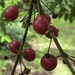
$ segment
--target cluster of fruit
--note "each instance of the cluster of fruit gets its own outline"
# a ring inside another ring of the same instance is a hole
[[[47,14],[43,14],[45,15],[40,15],[35,18],[33,23],[33,27],[36,33],[37,32],[39,34],[45,34],[46,37],[51,38],[50,33],[51,28],[52,29],[56,37],[57,35],[58,37],[58,30],[55,26],[51,25],[51,19],[49,15]],[[15,6],[9,6],[9,7],[5,9],[4,14],[5,19],[9,21],[11,21],[15,20],[18,16],[19,12],[17,7]],[[14,11],[14,12],[13,13],[13,11]]]
[[[34,20],[32,24],[33,24],[33,28],[35,32],[39,34],[44,35],[50,39],[52,39],[51,34],[50,36],[50,31],[51,29],[57,38],[58,34],[58,30],[55,26],[51,24],[51,17],[47,14],[41,14],[43,15],[38,15]],[[41,59],[40,63],[43,68],[48,71],[54,70],[56,68],[57,64],[57,60],[55,56],[51,54],[47,53],[41,58]],[[17,20],[17,18],[19,14],[19,12],[18,7],[14,6],[10,6],[6,8],[4,12],[4,16],[7,21],[14,21],[16,18]],[[26,48],[22,53],[21,55],[23,55],[24,59],[28,61],[33,61],[36,57],[36,53],[34,49],[30,48]],[[12,53],[17,54],[18,54],[18,53],[20,46],[20,42],[16,40],[12,40],[14,41],[10,42],[9,47],[9,49]],[[25,0],[22,1],[25,2]],[[5,58],[6,60],[6,57]],[[28,72],[29,74],[29,71]]]
[[[44,55],[41,59],[41,64],[44,69],[48,71],[50,71],[54,69],[55,69],[55,68],[57,64],[57,60],[55,56],[47,53],[47,54]],[[23,56],[25,60],[29,61],[33,61],[36,57],[36,53],[35,50],[34,50],[31,48],[26,48],[22,53]],[[20,42],[16,40],[12,40],[14,41],[10,42],[9,47],[9,49],[12,53],[17,54],[20,47]]]
[[[37,6],[38,10],[38,12],[39,10],[41,14],[35,17],[37,18],[34,18],[33,23],[31,23],[33,26],[34,31],[38,34],[45,35],[49,40],[50,38],[50,42],[48,52],[44,54],[44,57],[43,55],[40,61],[41,66],[47,71],[51,71],[55,69],[57,65],[57,58],[53,55],[49,53],[51,41],[52,40],[52,36],[51,33],[52,31],[55,36],[53,37],[57,37],[58,35],[59,30],[53,25],[52,26],[51,19],[51,18],[48,14],[44,13],[42,13],[43,11],[42,12],[40,11],[41,9],[42,11],[40,4],[39,7],[40,5],[40,10],[39,9]],[[24,50],[20,49],[21,45],[21,43],[17,40],[13,40],[11,43],[10,41],[9,48],[10,51],[18,56],[19,54],[19,51],[22,51],[20,54],[21,56],[19,57],[23,56],[24,59],[30,62],[31,61],[33,61],[36,57],[36,53],[34,49],[32,48],[27,48]],[[4,12],[4,16],[7,21],[15,21],[13,20],[17,19],[18,15],[19,15],[19,11],[17,6],[10,6],[6,8]],[[69,58],[73,56],[70,56],[64,52],[61,48],[58,42],[57,41],[58,45],[59,47],[58,46],[58,50],[59,48],[60,47],[60,50],[59,50],[61,54],[64,58],[65,57],[66,60],[69,61],[66,59],[68,58],[74,62],[75,65],[75,60],[74,60],[71,58]],[[31,69],[28,69],[25,64],[21,61],[21,63],[24,65],[25,69],[21,72],[22,73],[18,75],[20,75],[29,74]],[[32,2],[35,7],[39,2],[39,0],[23,0],[23,3],[27,3]],[[55,14],[51,17],[54,18],[54,19],[57,18],[57,14],[53,13]],[[8,59],[7,55],[6,57],[5,55],[4,59]],[[71,69],[72,70],[71,66],[69,66]],[[68,62],[65,64],[70,63]],[[13,75],[13,71],[12,74],[10,75]]]

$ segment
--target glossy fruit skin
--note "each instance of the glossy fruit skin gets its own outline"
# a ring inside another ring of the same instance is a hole
[[[44,33],[48,30],[49,22],[48,20],[45,16],[41,15],[39,16],[34,19],[33,26],[34,31],[38,33],[39,34],[46,34]]]
[[[58,32],[59,32],[57,28],[54,26],[52,25],[51,24],[49,29],[52,29],[56,37],[58,36]],[[49,32],[45,34],[46,37],[51,38],[52,38],[50,34],[50,32]]]
[[[50,24],[51,22],[51,17],[47,14],[45,14],[45,16],[49,22]]]
[[[10,42],[9,47],[9,49],[12,53],[17,54],[17,50],[18,51],[20,46],[20,42],[16,40],[12,40],[14,41]]]
[[[4,12],[4,16],[6,20],[11,21],[15,20],[18,16],[19,12],[17,7],[15,6],[10,6],[6,8]]]
[[[41,59],[41,66],[47,71],[51,71],[55,69],[57,65],[57,60],[55,56],[50,54],[50,57],[46,57],[45,54]]]
[[[32,61],[36,58],[36,54],[34,50],[32,48],[28,48],[24,50],[23,55],[24,59],[28,61]]]

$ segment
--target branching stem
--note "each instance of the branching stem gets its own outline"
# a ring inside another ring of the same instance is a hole
[[[28,18],[27,22],[28,24],[26,27],[26,28],[23,38],[21,42],[20,48],[18,53],[17,58],[15,62],[15,64],[11,73],[11,75],[14,75],[15,71],[17,65],[19,60],[22,53],[24,44],[26,40],[27,33],[29,28],[31,19],[33,8],[33,2],[32,4],[33,0],[32,0],[31,4],[30,5]]]
[[[62,57],[68,67],[73,75],[75,75],[75,72],[68,60],[67,57],[68,59],[68,55],[64,52],[59,43],[52,30],[51,29],[50,34],[54,41]]]

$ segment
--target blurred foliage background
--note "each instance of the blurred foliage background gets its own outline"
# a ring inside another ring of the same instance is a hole
[[[74,22],[75,18],[75,0],[42,0],[48,7],[49,8],[53,11],[58,14],[58,18],[56,19],[52,19],[52,24],[56,26],[59,30],[59,36],[57,38],[60,44],[64,50],[64,51],[70,55],[75,55],[75,20]],[[9,73],[7,66],[8,68],[8,64],[9,62],[10,64],[11,60],[7,61],[5,61],[1,58],[6,55],[10,55],[13,54],[9,51],[8,46],[11,41],[15,39],[20,40],[22,39],[25,28],[25,22],[20,22],[24,16],[25,16],[27,12],[29,7],[28,4],[23,4],[23,5],[19,7],[19,15],[17,19],[13,22],[9,22],[4,19],[4,17],[3,13],[6,7],[7,8],[9,6],[14,5],[19,6],[22,2],[22,0],[0,0],[0,59],[1,57],[0,62],[0,67],[3,67],[1,68],[0,69],[0,75],[3,75],[4,72],[4,75],[6,75],[8,71]],[[30,46],[36,50],[37,55],[37,59],[35,61],[27,63],[28,67],[32,67],[32,73],[30,74],[35,75],[61,75],[59,74],[64,75],[72,75],[69,70],[66,66],[66,65],[63,64],[61,60],[62,60],[61,57],[58,61],[58,65],[56,69],[51,72],[47,72],[41,68],[40,63],[40,59],[47,51],[49,44],[49,39],[44,36],[38,35],[40,34],[35,33],[32,27],[32,25],[29,29],[25,45],[25,47]],[[55,42],[52,42],[51,47],[51,53],[54,54],[55,54],[55,56],[59,55],[59,53],[55,44],[53,43]],[[41,1],[42,6],[44,11],[50,15],[52,18],[52,12],[45,7]],[[74,64],[71,62],[72,65],[75,70]],[[14,62],[13,59],[12,61],[13,63]],[[37,70],[38,68],[38,72]],[[32,19],[33,21],[33,18]]]

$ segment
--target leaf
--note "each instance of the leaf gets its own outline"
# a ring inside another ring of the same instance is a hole
[[[0,34],[1,39],[0,42],[3,43],[4,41],[11,42],[11,38],[7,35],[5,35],[1,33]]]
[[[4,0],[1,0],[0,3],[0,4],[3,8],[5,5]]]
[[[5,41],[10,42],[12,41],[10,37],[7,35],[4,37]]]
[[[3,35],[0,42],[3,43],[5,40],[4,36]]]
[[[62,6],[59,12],[59,17],[60,19],[63,15],[65,11],[65,10]]]
[[[65,21],[68,19],[68,13],[65,13],[64,17]]]
[[[71,16],[75,18],[75,7],[72,7],[71,10]]]
[[[69,17],[70,24],[72,21],[73,23],[73,17]]]
[[[4,22],[2,21],[0,24],[0,26],[4,33],[6,33],[6,27]]]

